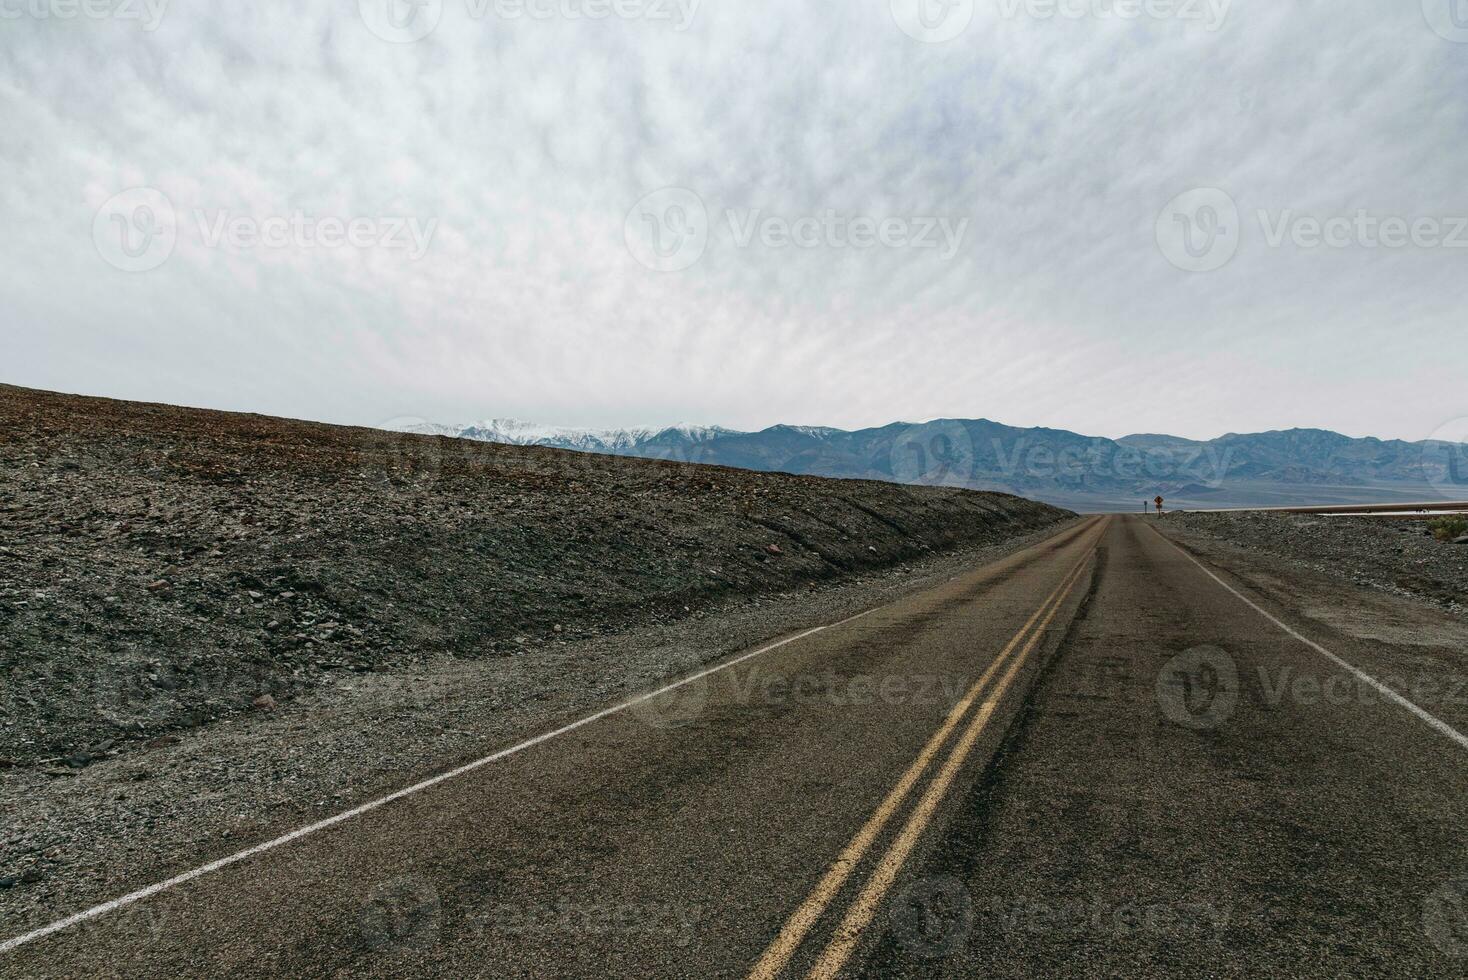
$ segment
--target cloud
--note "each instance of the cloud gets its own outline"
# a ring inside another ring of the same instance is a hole
[[[1460,366],[1464,248],[1269,245],[1262,220],[1466,216],[1468,45],[1443,38],[1415,4],[1347,9],[1333,3],[1233,0],[1216,26],[1178,16],[1096,17],[1117,7],[1074,1],[1049,18],[1044,3],[978,0],[967,28],[941,44],[914,40],[886,4],[624,3],[631,16],[566,17],[583,3],[545,0],[516,18],[507,3],[444,0],[435,29],[416,43],[383,41],[351,2],[308,9],[169,4],[152,32],[137,20],[37,17],[47,0],[9,0],[0,57],[3,245],[0,301],[7,382],[368,424],[401,414],[452,420],[498,415],[591,425],[692,420],[752,428],[781,421],[859,426],[906,419],[979,415],[1109,435],[1158,430],[1193,436],[1302,424],[1418,439],[1467,412]],[[1169,201],[1192,188],[1219,188],[1238,206],[1236,254],[1214,272],[1183,272],[1158,248],[1158,218]],[[164,263],[145,273],[115,269],[92,238],[97,210],[119,192],[142,185],[168,196],[178,236]],[[206,230],[223,216],[300,222],[317,236],[329,222],[438,222],[421,259],[393,247],[212,244]],[[671,186],[696,194],[707,239],[696,261],[676,273],[647,268],[627,245],[629,210],[647,194]],[[851,244],[851,221],[967,221],[956,249]],[[823,228],[812,247],[739,242],[752,213],[788,226]]]

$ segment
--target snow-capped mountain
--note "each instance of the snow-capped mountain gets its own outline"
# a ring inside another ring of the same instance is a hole
[[[733,430],[720,427],[683,424],[666,427],[637,427],[613,429],[600,429],[556,426],[503,417],[459,425],[446,425],[407,419],[384,426],[397,431],[470,439],[503,444],[539,446],[621,455],[664,455],[655,451],[661,447],[680,458],[685,458],[678,450],[724,436],[742,434]]]
[[[1352,438],[1332,432],[1303,429],[1222,437],[1204,442],[1157,434],[1134,435],[1115,440],[1056,429],[1008,427],[988,420],[948,419],[851,431],[822,426],[778,425],[756,432],[692,425],[598,429],[550,426],[513,419],[491,419],[464,425],[441,425],[417,419],[400,419],[381,427],[400,431],[512,444],[831,477],[873,479],[1008,491],[1069,507],[1116,509],[1159,493],[1181,505],[1211,507],[1296,503],[1348,503],[1390,500],[1468,499],[1468,447],[1442,442],[1413,443]]]

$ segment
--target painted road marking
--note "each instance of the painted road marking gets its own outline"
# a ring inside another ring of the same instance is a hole
[[[863,932],[873,920],[882,901],[914,847],[928,826],[951,785],[1003,697],[1080,578],[1079,569],[1071,577],[1060,600],[1055,603],[997,686],[974,717],[877,868],[837,929],[832,939],[808,976],[825,980],[836,977],[854,950]]]
[[[364,815],[398,800],[419,793],[636,706],[810,636],[846,625],[885,607],[887,603],[827,625],[814,627],[664,686],[656,690],[620,703],[428,779],[180,874],[58,920],[0,943],[0,955],[9,952],[50,935],[141,901],[178,886]]]
[[[1056,588],[1008,643],[949,714],[896,785],[839,855],[798,909],[792,915],[749,974],[750,980],[770,980],[780,973],[814,924],[839,891],[914,786],[925,772],[979,695],[1012,652],[1080,569],[1079,564]]]
[[[876,611],[876,607],[831,624],[815,627],[674,682],[654,691],[602,710],[561,727],[486,756],[449,771],[212,862],[72,915],[0,943],[0,955],[49,935],[146,899],[198,878],[363,815],[391,803],[470,773],[486,765],[504,759],[702,679],[729,669],[744,662],[818,633],[843,626]]]
[[[1468,737],[1459,732],[1448,724],[1314,641],[1308,638],[1277,618],[1226,582],[1183,548],[1149,525],[1150,529],[1217,583],[1240,600],[1283,631],[1372,687],[1385,697],[1411,712],[1430,726],[1463,748],[1468,749]]]

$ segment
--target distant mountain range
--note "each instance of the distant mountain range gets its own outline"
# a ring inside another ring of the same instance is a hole
[[[1114,440],[1055,429],[1011,427],[987,420],[940,420],[849,431],[836,428],[780,425],[756,432],[693,425],[602,430],[552,427],[511,419],[493,419],[465,425],[412,422],[388,426],[396,430],[493,442],[840,478],[855,478],[1004,491],[1080,510],[1140,509],[1142,501],[1161,493],[1172,505],[1191,508],[1468,499],[1468,446],[1443,442],[1358,439],[1325,430],[1309,429],[1226,435],[1206,442],[1159,434],[1137,434]]]

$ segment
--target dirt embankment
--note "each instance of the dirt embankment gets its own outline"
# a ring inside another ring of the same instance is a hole
[[[1244,548],[1283,558],[1346,581],[1438,605],[1460,614],[1468,612],[1468,546],[1435,540],[1425,521],[1257,512],[1215,513],[1176,513],[1165,515],[1163,520],[1176,528],[1225,540]]]
[[[0,765],[59,759],[83,767],[126,743],[280,703],[336,672],[397,670],[438,657],[477,658],[533,655],[538,647],[685,618],[695,611],[845,579],[947,550],[997,543],[1070,517],[1056,508],[1000,494],[799,477],[411,436],[269,418],[50,394],[0,385]]]

